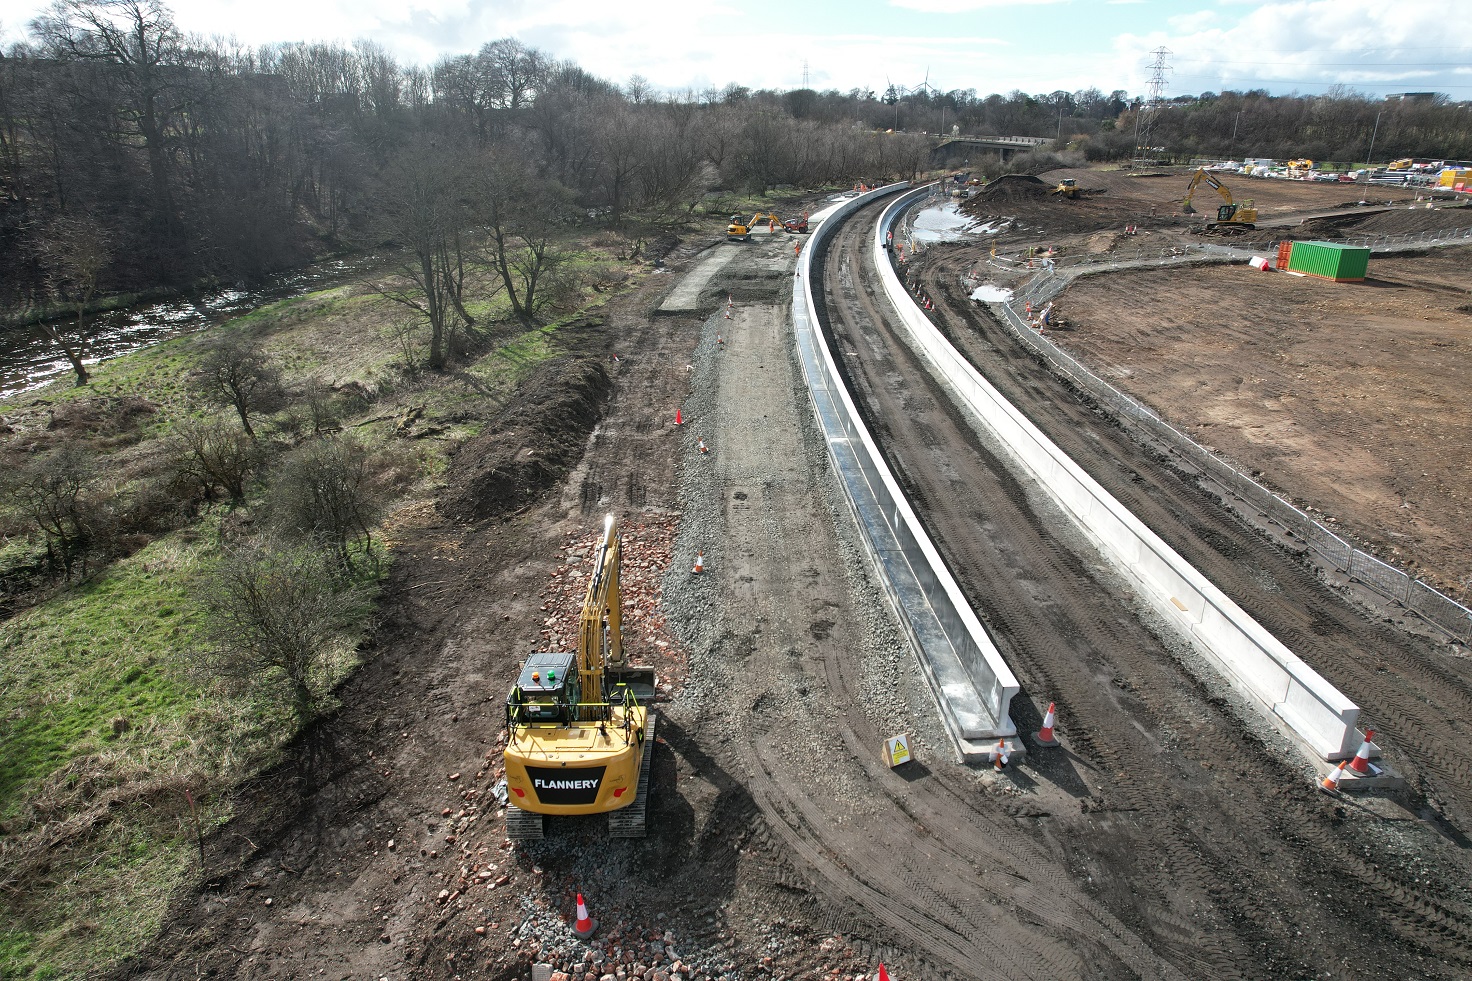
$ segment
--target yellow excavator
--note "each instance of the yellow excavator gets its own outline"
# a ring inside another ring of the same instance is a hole
[[[1239,204],[1235,203],[1232,195],[1223,183],[1214,176],[1203,169],[1198,169],[1189,184],[1182,206],[1182,211],[1186,214],[1196,214],[1196,209],[1191,206],[1192,197],[1199,186],[1204,183],[1218,193],[1225,203],[1218,206],[1216,220],[1206,222],[1205,229],[1214,229],[1222,226],[1245,229],[1253,229],[1258,216],[1257,210],[1250,199]]]
[[[506,812],[507,837],[517,841],[543,837],[544,816],[608,813],[611,837],[644,838],[656,714],[647,705],[654,697],[656,680],[653,668],[631,664],[623,647],[620,585],[621,539],[617,518],[608,515],[580,618],[577,653],[533,653],[527,658],[506,703],[507,740],[504,757],[509,806]]]
[[[774,214],[766,213],[755,213],[749,221],[743,221],[739,215],[732,215],[727,230],[727,241],[749,241],[752,229],[763,224],[770,224],[774,228],[781,228],[786,227],[784,221]]]

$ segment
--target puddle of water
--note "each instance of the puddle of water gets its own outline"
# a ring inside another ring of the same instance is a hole
[[[915,240],[927,244],[942,242],[959,241],[971,237],[970,230],[973,223],[969,217],[961,213],[957,202],[947,202],[941,205],[925,207],[917,213],[912,226],[912,235]]]
[[[969,298],[974,301],[984,303],[1004,303],[1010,301],[1013,295],[1012,291],[1001,287],[990,285],[981,285],[972,291]]]

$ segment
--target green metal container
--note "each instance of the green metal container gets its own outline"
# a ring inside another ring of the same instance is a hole
[[[1365,279],[1371,250],[1367,247],[1323,242],[1294,242],[1288,259],[1287,270],[1339,282],[1361,281]]]

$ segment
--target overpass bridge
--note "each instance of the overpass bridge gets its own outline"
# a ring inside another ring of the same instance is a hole
[[[930,163],[938,164],[946,159],[959,153],[990,152],[999,152],[1004,161],[1009,152],[1027,151],[1054,141],[1047,138],[1012,136],[977,136],[973,137],[951,137],[941,140],[930,152]]]

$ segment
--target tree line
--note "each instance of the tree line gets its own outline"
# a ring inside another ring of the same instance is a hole
[[[58,0],[0,55],[0,309],[85,307],[97,294],[252,280],[331,250],[402,242],[407,229],[379,216],[429,205],[475,230],[487,210],[511,218],[499,202],[475,200],[488,172],[516,170],[516,181],[548,209],[520,207],[520,219],[554,214],[559,223],[614,227],[682,221],[713,189],[758,190],[904,177],[924,168],[933,133],[1051,137],[1097,161],[1134,156],[1141,112],[1148,112],[1149,141],[1177,157],[1249,155],[1354,160],[1375,156],[1472,157],[1472,128],[1464,122],[1465,107],[1440,100],[1384,103],[1340,89],[1320,98],[1229,92],[1179,97],[1149,110],[1123,90],[978,95],[973,89],[941,91],[933,87],[778,92],[740,87],[659,94],[639,75],[617,85],[508,37],[425,67],[402,64],[377,44],[284,43],[255,48],[189,35],[160,0]],[[451,200],[429,204],[404,178],[432,174]],[[535,310],[535,290],[525,306],[513,298],[518,315]]]
[[[636,80],[621,88],[511,38],[491,41],[472,54],[444,58],[429,68],[402,65],[377,44],[284,43],[253,49],[187,35],[161,0],[59,0],[0,56],[0,305],[70,304],[95,293],[253,279],[329,250],[399,242],[405,228],[377,220],[386,207],[415,208],[405,174],[464,177],[514,165],[543,199],[564,201],[559,221],[622,228],[633,222],[679,220],[713,188],[758,189],[779,185],[811,186],[910,173],[923,162],[923,141],[799,119],[766,102],[650,97]],[[488,207],[465,180],[434,206],[470,214]],[[89,255],[72,260],[85,240]]]

